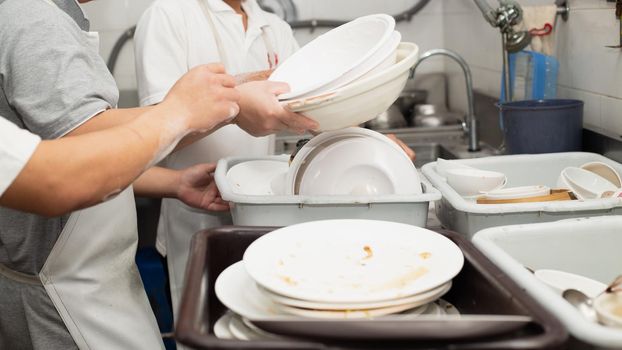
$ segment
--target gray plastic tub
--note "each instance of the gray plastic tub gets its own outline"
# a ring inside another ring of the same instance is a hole
[[[622,272],[622,256],[619,251],[622,247],[622,215],[564,220],[555,222],[538,224],[506,226],[487,229],[477,233],[473,239],[473,243],[502,270],[564,324],[575,341],[571,349],[622,349],[622,331],[590,322],[576,309],[568,303],[557,293],[541,282],[523,266],[533,269],[555,269],[585,276],[607,284]]]
[[[538,202],[530,203],[504,204],[478,204],[474,201],[465,199],[454,190],[436,170],[436,161],[423,166],[422,171],[425,176],[442,194],[443,198],[435,203],[436,215],[443,226],[471,237],[478,231],[490,227],[517,224],[548,222],[571,218],[610,215],[622,215],[622,199],[614,198],[585,201]],[[545,185],[555,189],[559,175],[564,168],[570,166],[580,166],[589,162],[599,161],[608,164],[622,174],[622,165],[598,154],[580,152],[532,155],[519,155],[499,156],[476,159],[457,160],[457,162],[481,169],[503,172],[509,178],[506,187],[533,185]]]
[[[219,160],[215,175],[216,183],[223,199],[230,202],[232,206],[231,211],[234,225],[249,226],[285,226],[310,221],[329,219],[376,219],[403,223],[425,227],[429,208],[429,203],[441,199],[441,194],[421,175],[423,194],[419,195],[350,196],[311,196],[289,195],[258,196],[237,194],[233,192],[226,178],[227,171],[235,165],[246,161],[257,160],[275,160],[288,162],[289,155],[264,157],[234,157]]]

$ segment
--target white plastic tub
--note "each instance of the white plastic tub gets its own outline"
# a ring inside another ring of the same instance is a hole
[[[506,225],[547,222],[571,218],[622,214],[622,198],[601,199],[588,201],[571,201],[504,204],[478,204],[473,200],[466,200],[456,192],[437,171],[436,162],[423,165],[422,171],[425,176],[442,194],[442,200],[435,203],[436,214],[443,226],[471,237],[478,231],[485,228]],[[598,154],[580,152],[532,155],[519,155],[499,156],[476,159],[457,160],[456,162],[482,169],[503,172],[508,178],[506,187],[512,187],[532,185],[543,185],[556,188],[558,177],[564,168],[570,166],[580,166],[588,162],[599,161],[609,165],[622,174],[622,165]]]
[[[525,266],[535,270],[542,269],[555,269],[577,274],[608,284],[618,275],[622,273],[622,215],[564,220],[548,223],[496,227],[480,231],[473,239],[474,244],[509,276],[553,314],[557,316],[570,332],[579,342],[575,348],[622,349],[622,330],[606,327],[586,320],[580,312],[568,303],[557,293],[536,278]]]
[[[354,196],[311,196],[289,195],[257,196],[236,194],[231,189],[226,178],[227,171],[233,166],[242,162],[253,160],[277,160],[285,162],[289,161],[289,155],[281,156],[259,157],[250,158],[246,157],[233,157],[220,160],[215,173],[215,180],[223,199],[230,202],[232,206],[231,211],[234,225],[251,226],[283,226],[310,221],[329,219],[376,219],[404,223],[424,227],[426,224],[430,202],[439,200],[441,196],[440,192],[430,185],[426,180],[422,180],[423,194],[417,195]]]

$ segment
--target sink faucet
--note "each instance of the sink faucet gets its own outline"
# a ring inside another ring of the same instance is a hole
[[[459,64],[464,74],[467,92],[468,108],[467,115],[462,124],[463,129],[468,136],[468,150],[471,152],[475,152],[480,150],[477,130],[477,122],[474,110],[474,103],[471,72],[467,63],[460,55],[453,51],[445,49],[434,49],[424,53],[419,59],[417,63],[413,68],[411,72],[411,78],[414,77],[415,71],[423,61],[434,56],[445,56],[451,58]]]

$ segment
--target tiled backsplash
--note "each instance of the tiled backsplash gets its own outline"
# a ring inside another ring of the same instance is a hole
[[[605,48],[619,41],[617,34],[619,23],[614,17],[614,5],[603,0],[569,0],[571,11],[568,23],[560,21],[556,30],[557,40],[557,55],[560,61],[559,97],[577,98],[585,101],[585,127],[613,137],[622,136],[622,50]],[[471,0],[432,0],[428,6],[410,22],[400,23],[398,27],[405,40],[416,42],[423,51],[433,48],[442,47],[453,49],[465,57],[472,69],[475,88],[484,93],[498,97],[500,87],[501,63],[500,36],[497,29],[491,27],[483,18]],[[107,59],[114,44],[124,31],[134,25],[153,0],[102,0],[83,5],[91,20],[93,30],[100,31],[102,56]],[[295,0],[301,19],[347,19],[376,12],[399,13],[413,4],[418,0]],[[465,109],[464,86],[461,73],[454,65],[441,59],[427,62],[419,73],[447,71],[450,75],[450,105],[457,109]],[[115,77],[121,90],[136,90],[133,51],[131,43],[123,49],[118,62]],[[295,33],[301,46],[325,30],[311,32],[303,28]],[[549,4],[554,0],[519,0],[523,6]]]
[[[615,19],[614,4],[603,0],[568,0],[571,10],[568,22],[563,22],[559,17],[556,30],[557,40],[557,56],[560,63],[558,96],[565,98],[575,98],[585,101],[585,127],[619,139],[622,134],[622,50],[604,47],[619,43],[619,21]],[[494,97],[499,95],[502,64],[500,34],[485,21],[473,2],[464,0],[444,0],[444,45],[462,54],[470,64],[473,74],[475,88]],[[447,69],[451,73],[450,86],[451,105],[464,106],[464,89],[461,74],[448,64]],[[525,6],[551,4],[554,0],[523,0],[519,2]]]

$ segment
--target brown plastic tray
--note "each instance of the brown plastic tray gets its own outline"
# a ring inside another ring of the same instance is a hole
[[[199,232],[194,237],[186,273],[186,284],[181,300],[179,318],[176,326],[175,337],[182,344],[198,349],[401,349],[564,349],[569,336],[562,324],[530,297],[514,282],[495,266],[467,240],[458,234],[449,231],[434,230],[446,236],[459,246],[465,257],[464,268],[453,281],[452,290],[442,298],[453,304],[464,314],[527,315],[535,321],[517,332],[494,337],[460,340],[453,342],[426,341],[408,342],[375,342],[355,343],[330,340],[322,341],[257,341],[251,342],[219,339],[213,335],[213,324],[227,310],[218,300],[214,291],[214,284],[217,277],[224,269],[241,259],[246,248],[257,238],[276,228],[256,227],[224,227],[218,229]]]

